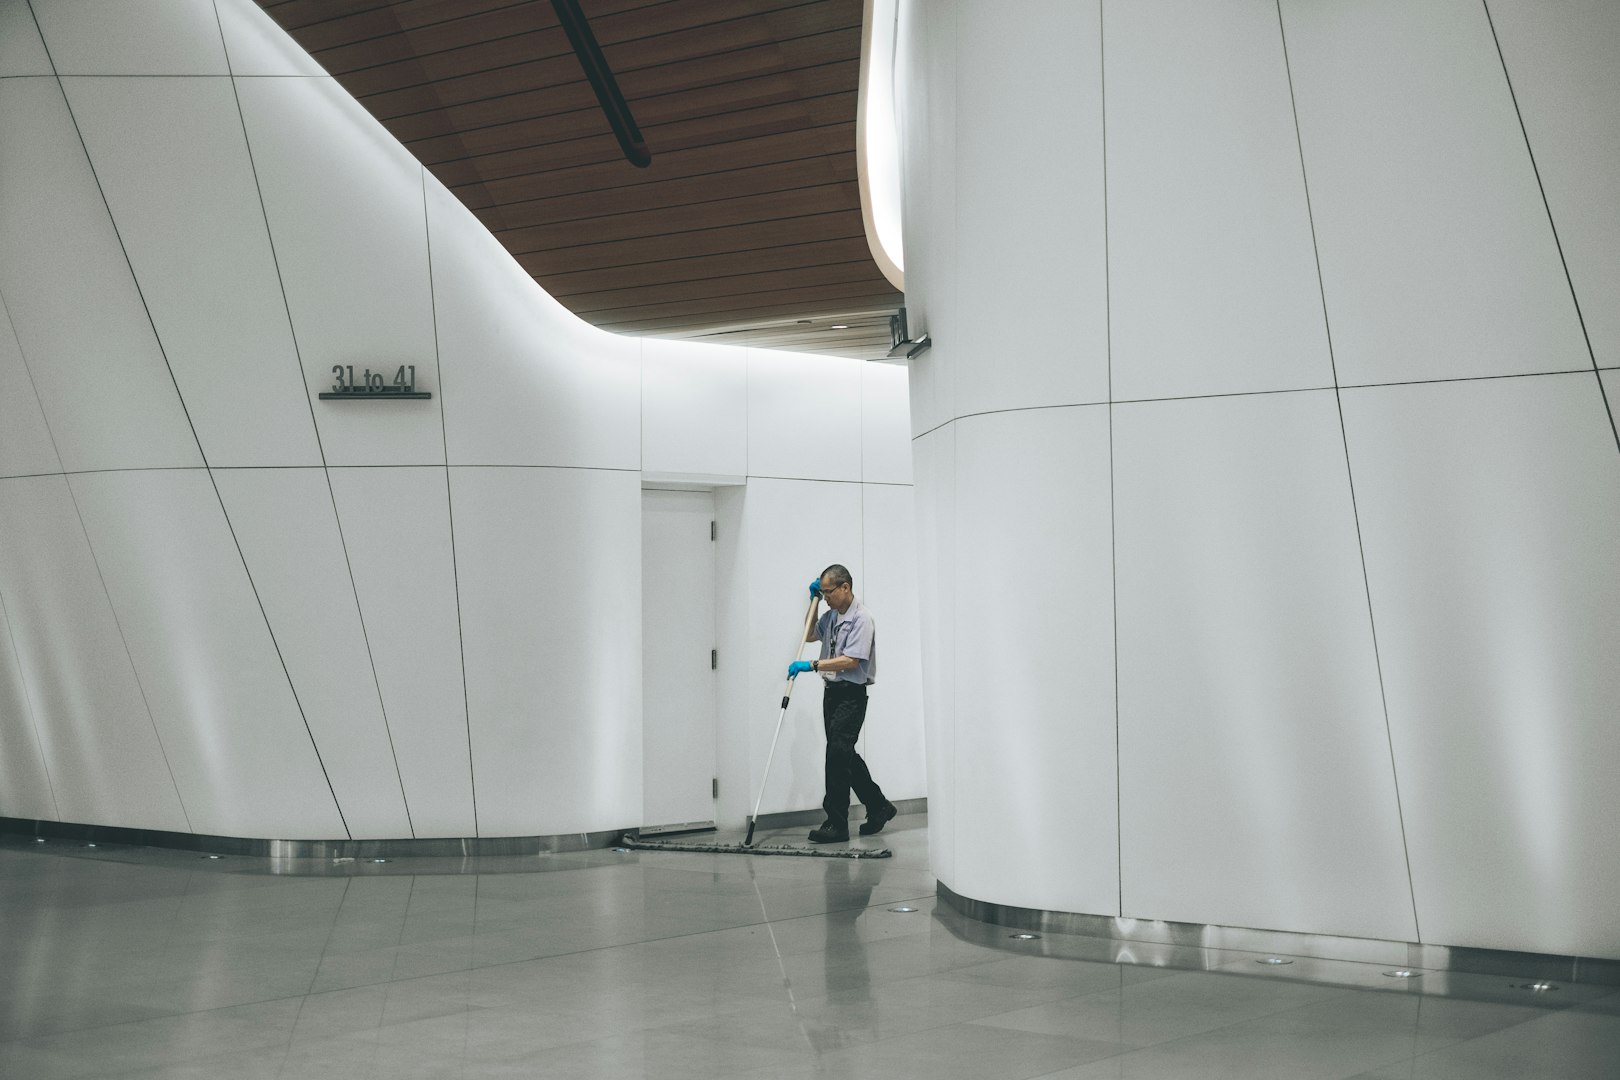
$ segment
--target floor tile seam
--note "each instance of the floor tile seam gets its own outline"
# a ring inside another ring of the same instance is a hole
[[[189,1016],[197,1016],[226,1009],[286,1001],[377,986],[392,986],[462,972],[482,971],[524,963],[532,963],[571,956],[577,956],[654,942],[669,941],[761,925],[766,923],[748,923],[738,926],[714,930],[696,931],[689,934],[677,934],[542,956],[508,960],[410,976],[400,979],[388,979],[320,990],[312,990],[301,995],[280,995],[206,1009],[164,1014],[139,1020],[66,1029],[52,1033],[51,1037],[95,1031],[158,1020]],[[882,903],[915,902],[933,898],[930,894],[924,897],[908,898],[902,901],[885,901]],[[782,921],[791,922],[824,916],[798,916]],[[882,905],[875,904],[858,910],[865,910]],[[317,961],[316,968],[317,976],[320,965]],[[6,1040],[0,1040],[0,1045],[5,1045]]]
[[[1457,1002],[1471,1005],[1510,1010],[1532,1009],[1532,1014],[1522,1016],[1490,1031],[1474,1035],[1458,1036],[1455,1041],[1462,1042],[1494,1034],[1577,1007],[1578,1003],[1553,1005],[1521,1003],[1462,997],[1449,994],[1439,995],[1424,994],[1420,991],[1409,999],[1417,1002],[1432,1001]],[[1315,1002],[1290,1008],[1278,1013],[1252,1018],[1256,1020],[1287,1018],[1288,1014],[1319,1007],[1325,1002]],[[1348,987],[1352,993],[1382,997],[1400,991],[1375,987]],[[1414,1030],[1413,1037],[1449,1038],[1444,1035],[1425,1036]],[[1421,1007],[1417,1018],[1421,1019]],[[1404,994],[1398,1000],[1407,998]]]
[[[1527,1017],[1492,1031],[1464,1037],[1410,1056],[1409,1060],[1416,1061],[1422,1058],[1455,1050],[1459,1047],[1498,1036],[1524,1025],[1537,1022],[1569,1011],[1571,1005],[1542,1012],[1538,1015]]]
[[[1290,1006],[1280,1010],[1243,1017],[1224,1024],[1217,1024],[1206,1029],[1132,1047],[1115,1056],[1157,1050],[1204,1038],[1217,1033],[1226,1032],[1245,1025],[1274,1019],[1283,1014],[1305,1006]],[[1373,1070],[1386,1067],[1394,1062],[1386,1062],[1372,1066]],[[1352,988],[1342,988],[1345,992],[1344,996],[1354,992]],[[1410,1060],[1416,1055],[1408,1055],[1398,1060]],[[1321,1005],[1332,998],[1310,1004]],[[1179,1014],[1183,1007],[1178,1005],[1174,1011]],[[1448,1048],[1437,1047],[1425,1053]],[[1413,1038],[1420,1037],[1414,1031]],[[1358,1068],[1358,1072],[1369,1071]]]

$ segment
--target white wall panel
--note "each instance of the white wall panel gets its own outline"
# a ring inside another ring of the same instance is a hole
[[[748,349],[748,475],[803,479],[859,481],[862,473],[861,360],[759,349]]]
[[[1416,940],[1390,754],[1335,396],[1330,391],[1117,405],[1114,418],[1122,871],[1125,915],[1395,940]]]
[[[640,341],[612,335],[585,324],[544,291],[457,198],[430,177],[428,187],[434,295],[438,326],[449,461],[458,465],[542,465],[626,469],[640,468]]]
[[[1620,754],[1620,619],[1620,457],[1591,374],[1345,391],[1344,409],[1423,940],[1427,942],[1620,958],[1620,860],[1616,860],[1614,822],[1620,819],[1620,790],[1612,775]]]
[[[956,290],[971,312],[953,330],[956,413],[1108,400],[1099,5],[1091,0],[1033,0],[1020,5],[1014,18],[1001,6],[966,2],[958,8],[956,90]]]
[[[1105,6],[1110,341],[1114,400],[1332,386],[1333,379],[1292,107],[1276,8],[1270,3],[1210,4],[1192,0],[1153,0]]]
[[[0,302],[0,476],[33,475],[60,471],[61,467],[32,382],[4,305]]]
[[[318,465],[321,461],[313,424],[233,90],[229,80],[68,78],[62,83],[165,354],[208,462],[214,466]]]
[[[716,681],[716,769],[720,785],[715,807],[715,821],[723,827],[740,827],[753,809],[758,787],[751,779],[753,730],[761,723],[761,704],[748,700],[751,629],[748,614],[750,553],[744,533],[744,508],[748,489],[743,486],[717,487],[714,492],[717,530],[715,630],[719,659]]]
[[[744,498],[743,543],[748,552],[748,652],[743,707],[749,719],[749,811],[759,793],[787,673],[802,632],[809,599],[808,586],[824,567],[836,562],[846,566],[857,584],[857,597],[864,577],[861,537],[861,490],[858,484],[750,478]],[[822,725],[820,676],[797,677],[762,803],[762,814],[819,808],[824,798],[825,738]],[[803,657],[815,657],[814,645],[803,644]],[[881,787],[886,780],[876,769],[873,775]]]
[[[639,341],[642,354],[642,471],[654,473],[741,476],[747,473],[747,353],[744,349],[701,343],[646,338]]]
[[[958,886],[956,851],[955,663],[956,623],[953,614],[956,602],[955,463],[956,424],[952,423],[914,440],[916,471],[914,496],[922,681],[921,701],[925,725],[925,754],[929,816],[929,865],[937,878],[954,888]]]
[[[58,75],[225,75],[228,71],[212,0],[142,0],[141,4],[120,0],[30,0]]]
[[[956,158],[956,0],[939,0],[928,5],[900,4],[895,74],[898,118],[902,148],[902,219],[906,265],[906,307],[912,339],[926,333],[939,343],[908,363],[913,435],[929,431],[956,415],[954,407],[954,345],[958,322],[957,285],[956,170],[943,164]]]
[[[37,721],[23,677],[4,599],[0,593],[0,816],[41,820],[59,820],[38,735]]]
[[[1341,384],[1480,376],[1573,369],[1589,364],[1578,320],[1484,8],[1471,0],[1375,0],[1349,5],[1288,2],[1282,8],[1334,351]]]
[[[408,810],[349,569],[349,563],[323,469],[236,469],[215,471],[214,478],[259,598],[353,838],[392,838],[412,836]]]
[[[312,57],[276,24],[267,13],[252,0],[214,0],[231,73],[236,76],[323,76],[327,74]]]
[[[1620,6],[1608,0],[1492,0],[1489,9],[1528,138],[1591,343],[1601,366],[1620,366],[1620,216],[1613,211],[1620,201],[1620,66],[1615,63],[1620,34]]]
[[[863,578],[856,581],[858,598],[870,608],[879,628],[879,678],[871,693],[868,720],[863,732],[861,752],[890,800],[920,798],[926,795],[921,663],[913,490],[908,486],[862,485]]]
[[[640,483],[634,472],[542,468],[454,468],[451,474],[457,564],[480,834],[496,836],[585,832],[637,825],[641,816]]]
[[[860,369],[862,400],[862,480],[869,483],[910,484],[912,479],[908,378],[907,367],[883,363],[863,363]]]
[[[40,37],[27,0],[0,0],[0,77],[8,77],[53,74],[51,64]]]
[[[65,467],[71,470],[130,467],[169,467],[201,464],[195,441],[59,87],[55,79],[17,78],[0,81],[0,218],[0,288]]]
[[[478,836],[475,820],[450,512],[445,469],[441,467],[331,469],[330,477],[378,682],[416,837]]]
[[[236,85],[307,384],[312,395],[331,388],[335,364],[395,372],[400,364],[415,364],[417,387],[440,395],[420,164],[331,79],[240,79]],[[314,401],[323,450],[329,465],[444,463],[440,401],[359,402]]]
[[[194,830],[219,835],[288,838],[343,838],[347,834],[208,474],[202,469],[97,473],[70,478],[88,535]]]
[[[65,478],[57,476],[0,481],[0,587],[62,820],[174,831],[190,829],[145,701]]]
[[[964,894],[998,903],[1101,914],[1118,912],[1118,857],[1116,824],[1114,664],[1107,407],[1099,406],[995,414],[956,421],[956,558],[948,609],[956,622],[955,779],[956,882]]]

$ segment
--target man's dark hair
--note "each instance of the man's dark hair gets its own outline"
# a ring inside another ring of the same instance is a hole
[[[846,567],[840,564],[832,564],[822,571],[820,576],[822,581],[829,583],[834,588],[846,584],[853,587],[852,577]]]

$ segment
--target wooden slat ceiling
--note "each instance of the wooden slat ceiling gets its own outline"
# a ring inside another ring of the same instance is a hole
[[[861,215],[855,160],[855,121],[863,0],[582,0],[582,6],[653,156],[650,167],[638,170],[624,158],[548,0],[259,0],[260,5],[472,210],[546,290],[587,321],[618,332],[713,340],[874,358],[888,348],[888,317],[903,301],[870,258]]]

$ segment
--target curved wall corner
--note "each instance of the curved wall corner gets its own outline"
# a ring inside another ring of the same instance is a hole
[[[1620,455],[1614,428],[1613,283],[1614,72],[1587,43],[1620,35],[1620,11],[1598,5],[1389,0],[1345,6],[1030,1],[1014,16],[961,0],[902,3],[899,60],[909,311],[935,345],[911,363],[933,870],[953,893],[1006,907],[1578,956],[1620,957],[1619,861],[1612,838],[1620,791],[1605,775],[1620,747]],[[982,603],[943,603],[968,580]]]
[[[784,659],[764,627],[794,623],[804,576],[835,560],[851,564],[886,618],[886,725],[867,731],[896,799],[923,795],[919,667],[905,371],[886,365],[611,336],[579,321],[537,286],[469,212],[248,0],[182,0],[150,5],[37,0],[0,12],[0,434],[0,816],[243,838],[376,839],[602,834],[642,824],[641,488],[646,477],[703,476],[743,480],[729,497],[720,646],[749,700],[774,702]],[[388,372],[407,364],[431,400],[323,401],[317,396],[349,365]],[[717,722],[742,753],[722,761],[727,791],[757,791],[764,750],[740,703]],[[842,508],[837,535],[802,537],[806,506]],[[797,789],[776,793],[766,810],[799,810],[820,801]],[[847,410],[802,409],[832,386],[850,402]],[[781,562],[784,532],[799,538],[800,562]]]

